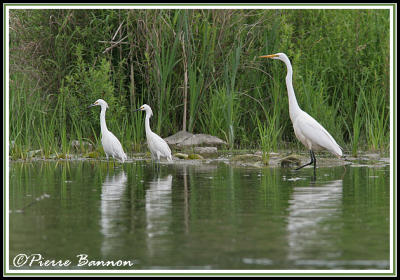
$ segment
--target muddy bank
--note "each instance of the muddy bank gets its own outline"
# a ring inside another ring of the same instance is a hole
[[[212,152],[209,151],[204,153],[186,152],[188,153],[181,152],[173,153],[173,162],[171,163],[161,159],[161,164],[197,165],[205,165],[223,163],[238,167],[269,168],[283,167],[284,168],[295,168],[310,161],[308,154],[294,154],[287,151],[272,152],[264,158],[261,151],[224,151]],[[316,154],[317,162],[317,167],[331,167],[348,165],[359,166],[377,166],[390,165],[390,158],[386,155],[375,153],[366,152],[360,153],[358,157],[345,156],[339,159],[334,157],[327,153],[320,153]],[[58,157],[54,156],[49,158],[45,158],[34,156],[27,159],[10,160],[11,162],[24,161],[68,161],[75,160],[106,161],[105,157],[100,153],[95,155],[81,154],[69,154]],[[128,154],[128,160],[124,163],[128,163],[142,160],[151,161],[150,153],[134,153]],[[312,168],[312,166],[308,166],[307,168]]]

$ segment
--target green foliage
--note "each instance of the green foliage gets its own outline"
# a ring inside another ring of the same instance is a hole
[[[110,107],[106,117],[108,127],[121,141],[127,152],[139,150],[145,139],[143,114],[132,112],[145,102],[153,108],[154,116],[151,120],[152,129],[163,137],[173,134],[182,129],[183,119],[187,118],[187,130],[196,133],[210,133],[227,140],[231,148],[252,148],[275,149],[289,144],[300,145],[294,135],[288,112],[287,92],[285,83],[286,69],[283,62],[259,59],[259,55],[283,52],[291,59],[294,72],[293,83],[299,105],[329,130],[340,145],[356,154],[359,149],[384,150],[389,147],[389,88],[389,10],[337,10],[333,9],[315,10],[230,10],[224,9],[172,10],[114,10],[110,9],[92,10],[31,10],[10,10],[10,140],[15,142],[10,153],[17,158],[26,156],[27,151],[41,149],[44,157],[57,152],[66,154],[70,152],[70,141],[87,139],[99,146],[99,113],[97,108],[86,109],[88,105],[101,98],[107,101]],[[187,93],[187,113],[184,117],[184,92]]]
[[[202,131],[209,134],[217,136],[223,139],[228,143],[230,148],[233,148],[234,142],[234,132],[238,129],[240,113],[240,101],[238,97],[233,93],[229,93],[225,87],[214,89],[209,101],[209,106],[205,110],[204,115],[201,119],[201,123]]]
[[[113,93],[114,89],[111,80],[110,63],[105,59],[101,59],[100,64],[93,67],[88,66],[82,58],[83,46],[78,43],[75,54],[77,63],[72,69],[70,74],[66,76],[60,89],[60,93],[58,97],[65,101],[66,119],[65,126],[69,131],[74,132],[74,137],[83,135],[90,136],[93,130],[97,131],[98,136],[100,130],[99,119],[99,112],[98,107],[87,109],[88,106],[100,98],[106,100],[109,106],[107,113],[107,123],[110,130],[120,124],[123,118],[125,109],[119,106],[119,101]],[[110,114],[116,117],[108,118]],[[73,127],[68,127],[69,123]]]
[[[278,147],[278,138],[281,132],[281,128],[276,128],[276,119],[278,114],[275,111],[271,116],[267,115],[267,121],[262,121],[258,118],[256,119],[260,142],[260,144],[262,151],[263,162],[268,166],[269,158],[269,152],[272,150],[277,151]]]

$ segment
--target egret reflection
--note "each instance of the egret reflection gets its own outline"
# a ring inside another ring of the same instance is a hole
[[[289,202],[287,230],[288,234],[288,259],[294,261],[302,261],[309,258],[311,252],[317,261],[321,255],[326,258],[327,253],[336,246],[334,238],[328,238],[333,229],[332,224],[335,224],[335,219],[339,220],[341,213],[343,182],[342,180],[336,180],[328,183],[317,186],[296,187],[293,191],[292,196]],[[332,225],[326,228],[325,224]]]
[[[146,191],[146,220],[147,224],[146,228],[147,238],[147,244],[150,255],[154,255],[154,253],[159,252],[162,247],[163,249],[164,242],[168,243],[168,238],[164,239],[162,238],[170,232],[169,226],[172,220],[172,175],[169,175],[163,178],[158,178],[149,182],[149,187]]]
[[[126,214],[128,207],[127,202],[123,200],[123,195],[126,189],[127,181],[127,176],[123,170],[117,174],[111,176],[108,174],[105,179],[104,183],[102,185],[101,202],[100,206],[101,214],[100,224],[101,228],[101,232],[103,235],[103,240],[101,250],[103,255],[108,256],[112,253],[116,253],[118,248],[123,247],[120,237],[125,230],[124,226],[126,218]]]

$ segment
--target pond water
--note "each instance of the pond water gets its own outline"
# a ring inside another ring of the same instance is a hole
[[[221,163],[188,165],[183,163],[163,164],[157,167],[146,161],[135,161],[114,167],[103,161],[39,161],[26,163],[10,162],[9,185],[9,260],[11,269],[164,269],[169,270],[184,269],[217,270],[234,269],[268,270],[319,269],[389,269],[390,181],[390,166],[351,165],[329,168],[318,168],[316,179],[312,177],[312,167],[297,171],[281,168],[240,168]],[[50,266],[51,262],[70,260],[70,264],[62,266]],[[117,260],[133,262],[129,265],[118,266]],[[114,261],[114,266],[104,267],[105,261]]]

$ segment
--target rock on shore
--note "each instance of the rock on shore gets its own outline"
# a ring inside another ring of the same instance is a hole
[[[179,131],[179,132],[164,139],[169,145],[173,145],[177,147],[182,148],[193,146],[211,146],[226,145],[227,143],[218,137],[206,134],[194,134],[184,131]]]

